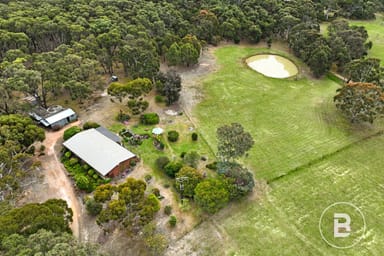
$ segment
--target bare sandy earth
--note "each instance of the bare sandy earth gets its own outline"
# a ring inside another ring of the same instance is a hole
[[[36,202],[41,203],[49,199],[62,199],[66,201],[73,212],[73,220],[71,227],[73,234],[77,237],[79,237],[80,231],[80,222],[79,224],[81,209],[79,199],[76,195],[72,182],[66,174],[66,172],[59,160],[57,154],[57,143],[61,142],[63,134],[65,129],[61,129],[61,130],[54,132],[47,131],[45,134],[46,138],[43,143],[46,148],[44,156],[40,157],[41,165],[42,163],[41,173],[44,177],[42,183],[35,184],[31,187],[27,189],[21,202]],[[78,123],[80,122],[75,122],[65,128],[79,124]]]

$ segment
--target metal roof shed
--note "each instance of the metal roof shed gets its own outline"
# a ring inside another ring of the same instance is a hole
[[[99,132],[96,129],[92,128],[79,133],[75,135],[63,143],[64,146],[97,171],[101,175],[104,177],[108,175],[111,171],[122,163],[128,160],[136,157],[134,154]]]

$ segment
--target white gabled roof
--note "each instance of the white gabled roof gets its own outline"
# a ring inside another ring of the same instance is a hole
[[[68,108],[69,109],[66,109],[53,115],[46,118],[41,121],[44,125],[48,126],[55,123],[56,122],[71,116],[75,114],[75,113],[72,109]]]
[[[81,132],[75,135],[63,143],[64,146],[71,151],[94,169],[103,176],[105,176],[115,167],[122,162],[136,156],[134,154],[102,134],[98,131],[93,128]]]

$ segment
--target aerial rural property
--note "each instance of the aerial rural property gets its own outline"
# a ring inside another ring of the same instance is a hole
[[[0,256],[42,255],[95,256],[177,256],[181,255],[206,256],[376,255],[384,255],[384,162],[384,0],[283,0],[200,1],[184,0],[141,1],[125,0],[8,0],[0,2]]]

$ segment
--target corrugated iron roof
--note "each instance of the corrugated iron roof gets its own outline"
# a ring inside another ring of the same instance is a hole
[[[63,143],[64,146],[71,151],[94,169],[103,176],[105,176],[115,167],[122,162],[129,159],[130,159],[136,156],[131,152],[116,143],[95,129],[93,128],[81,132],[75,135]]]
[[[46,118],[45,119],[43,123],[44,125],[48,126],[54,124],[56,122],[71,116],[75,114],[75,113],[72,109],[68,108],[69,109],[66,109],[50,116]]]

